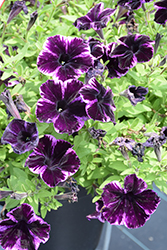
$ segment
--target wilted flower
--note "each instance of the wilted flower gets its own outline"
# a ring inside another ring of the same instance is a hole
[[[8,21],[7,19],[7,24],[16,16],[23,10],[26,15],[28,12],[27,6],[26,5],[24,1],[15,1],[13,5],[10,13],[9,14]]]
[[[94,139],[98,139],[100,137],[104,137],[105,136],[107,132],[104,130],[100,129],[96,129],[93,127],[92,127],[88,129],[89,132]]]
[[[123,6],[129,9],[134,10],[139,9],[142,5],[143,3],[153,1],[151,0],[118,0],[118,3],[117,4],[121,6]]]
[[[103,85],[98,82],[95,78],[91,78],[88,83],[89,83],[81,88],[80,92],[83,98],[83,99],[86,103],[86,112],[89,118],[100,121],[107,122],[112,121],[115,125],[115,119],[113,111],[117,110],[116,109],[112,98],[113,96],[112,91],[107,85],[107,89],[105,89]]]
[[[116,9],[114,9],[108,8],[104,9],[104,2],[103,4],[102,2],[97,4],[91,9],[89,11],[86,15],[77,19],[73,24],[74,26],[78,28],[79,32],[81,30],[87,30],[91,28],[93,28],[100,36],[103,40],[103,35],[101,30],[105,27],[106,27],[110,19],[110,16],[115,13]]]
[[[38,145],[29,156],[25,162],[25,166],[28,166],[30,170],[31,171],[36,174],[40,174],[41,177],[46,184],[50,187],[55,187],[58,183],[63,182],[70,176],[71,176],[75,173],[76,173],[80,165],[80,161],[74,150],[70,147],[72,147],[70,143],[66,141],[62,140],[58,140],[54,137],[51,135],[44,135],[39,141]]]
[[[49,80],[41,85],[40,91],[42,98],[38,100],[37,104],[36,115],[40,122],[45,122],[49,123],[53,122],[54,127],[57,133],[66,133],[71,134],[81,129],[83,126],[87,116],[85,110],[85,104],[79,95],[79,91],[84,84],[80,81],[71,79],[64,82],[58,81]]]
[[[30,19],[27,27],[27,31],[29,31],[34,24],[38,16],[38,12],[36,11],[35,11],[30,15]]]
[[[116,47],[112,52],[110,55],[111,58],[118,58],[118,66],[122,69],[126,68],[130,68],[134,67],[137,63],[141,63],[149,61],[152,58],[154,49],[152,45],[151,44],[152,42],[148,36],[144,35],[134,34],[135,35],[130,35],[122,37],[119,40],[121,44]]]
[[[10,114],[16,118],[21,119],[20,115],[17,109],[17,108],[14,103],[9,90],[5,89],[4,92],[1,93],[0,98],[6,106],[6,107]]]
[[[153,132],[149,133],[145,133],[145,136],[149,136],[149,140],[148,138],[147,141],[142,144],[146,147],[150,147],[154,148],[154,151],[159,162],[161,161],[161,151],[160,147],[164,144],[166,143],[167,139],[167,127],[162,127],[161,132],[160,130],[160,135],[157,135],[159,134]]]
[[[129,157],[126,149],[129,149],[127,150],[132,151],[133,146],[135,143],[135,141],[131,139],[123,137],[118,137],[108,145],[111,145],[109,146],[115,145],[119,146],[118,150],[122,153],[123,157],[127,160],[129,160]]]
[[[157,10],[155,14],[154,22],[155,21],[157,23],[161,24],[165,24],[167,20],[167,1],[165,0],[161,0],[161,1],[154,3],[154,5]]]
[[[37,250],[41,242],[45,243],[49,238],[50,225],[48,224],[41,218],[34,213],[33,208],[29,205],[25,203],[18,207],[12,210],[5,215],[10,218],[0,221],[0,243],[3,248],[7,250],[18,249],[16,250],[26,249]]]
[[[133,156],[137,156],[137,160],[140,162],[144,162],[143,161],[142,157],[144,156],[145,146],[141,143],[135,143],[133,147],[132,146],[132,151],[131,151],[133,155]]]
[[[39,71],[44,74],[52,76],[54,80],[59,79],[63,81],[72,78],[78,78],[82,74],[87,72],[89,68],[93,65],[93,58],[90,52],[89,45],[80,38],[72,38],[59,35],[55,35],[57,36],[52,36],[48,38],[44,44],[44,49],[40,53],[37,59],[37,64]]]
[[[163,36],[164,35],[162,35],[158,33],[156,35],[154,47],[154,53],[155,55],[157,51],[160,43],[160,41]]]
[[[87,82],[93,77],[101,76],[102,77],[104,70],[105,67],[104,66],[99,60],[95,60],[94,63],[93,67],[90,68],[86,74],[85,79],[85,83],[89,83]]]
[[[145,96],[148,92],[148,88],[147,88],[140,86],[137,87],[134,85],[131,86],[129,86],[128,89],[127,89],[120,93],[120,95],[125,97],[129,99],[132,105],[134,106],[139,102],[143,102],[141,101],[145,100],[144,94]]]
[[[149,219],[151,214],[154,213],[157,207],[160,202],[160,199],[154,191],[150,189],[146,190],[147,184],[141,179],[136,176],[136,174],[132,174],[125,177],[124,183],[124,187],[123,189],[118,181],[114,181],[106,185],[103,189],[104,190],[102,194],[102,200],[104,204],[103,209],[101,209],[102,216],[111,224],[118,225],[124,225],[129,228],[137,228],[143,226],[148,219]]]
[[[39,141],[38,134],[36,123],[32,123],[19,119],[13,119],[8,125],[5,130],[1,138],[1,144],[8,143],[12,146],[14,152],[18,154],[21,154],[31,150],[38,145],[38,139]]]

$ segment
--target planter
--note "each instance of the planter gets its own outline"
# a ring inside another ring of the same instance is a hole
[[[91,199],[92,201],[92,195],[86,195],[86,193],[83,189],[79,193],[79,198],[77,203],[73,203],[63,202],[63,206],[56,211],[54,210],[47,214],[45,219],[51,226],[50,238],[46,244],[41,244],[39,250],[44,250],[48,249],[57,250],[94,250],[98,243],[100,236],[103,224],[97,220],[88,221],[86,217],[89,214],[93,213],[95,210],[95,204],[92,204]]]

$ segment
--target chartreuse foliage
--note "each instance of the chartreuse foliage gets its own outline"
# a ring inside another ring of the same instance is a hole
[[[56,133],[52,123],[42,123],[37,120],[35,112],[37,102],[40,97],[39,88],[41,84],[47,81],[51,77],[41,74],[37,67],[37,58],[42,49],[44,43],[48,37],[58,35],[76,37],[88,39],[88,38],[97,36],[96,32],[92,29],[79,31],[72,23],[78,18],[85,15],[96,1],[79,0],[69,1],[67,4],[58,0],[48,1],[39,0],[40,7],[34,6],[28,6],[28,0],[26,3],[29,12],[26,16],[22,11],[7,25],[6,23],[9,13],[9,1],[5,1],[0,11],[0,26],[1,32],[0,55],[4,61],[0,63],[0,69],[4,72],[1,78],[0,92],[3,92],[6,86],[2,81],[11,76],[21,83],[9,88],[14,99],[17,94],[22,95],[25,103],[30,107],[30,114],[21,113],[21,118],[29,122],[35,122],[37,126],[40,138],[45,134],[50,134],[57,139],[62,139],[70,142],[73,146],[73,148],[81,161],[81,165],[74,177],[79,185],[87,188],[88,192],[93,192],[93,187],[98,187],[96,196],[94,202],[99,199],[105,185],[116,180],[122,183],[125,177],[130,174],[135,174],[146,182],[151,189],[154,182],[161,191],[167,193],[167,160],[166,143],[161,148],[161,162],[158,161],[154,152],[153,148],[146,148],[142,163],[128,151],[129,160],[124,159],[117,146],[109,145],[116,137],[124,137],[132,139],[137,142],[144,143],[147,139],[144,133],[154,132],[158,134],[162,127],[167,126],[167,103],[166,99],[167,87],[167,81],[166,60],[163,65],[161,62],[163,60],[167,50],[167,27],[154,22],[154,1],[146,3],[146,10],[140,9],[134,10],[135,21],[138,25],[137,32],[142,35],[147,35],[154,42],[157,33],[162,35],[158,49],[150,61],[143,63],[139,63],[128,71],[128,73],[120,78],[109,78],[105,69],[102,77],[97,78],[105,87],[109,86],[114,94],[113,99],[116,109],[114,112],[116,125],[111,122],[104,123],[100,121],[87,120],[82,128],[75,137],[71,135]],[[25,197],[18,199],[12,199],[8,196],[5,200],[7,209],[9,210],[23,203],[28,203],[32,205],[36,214],[39,214],[39,204],[42,217],[45,217],[46,213],[52,209],[56,209],[62,204],[53,197],[59,192],[63,192],[62,188],[56,187],[52,188],[47,186],[37,175],[31,172],[24,164],[30,153],[29,151],[19,155],[14,153],[10,145],[0,145],[0,189],[5,191],[9,190],[20,193],[26,193]],[[121,25],[116,18],[118,11],[117,9],[106,28],[103,29],[105,44],[116,42],[121,37],[127,35],[127,29],[125,24]],[[131,85],[140,86],[148,88],[148,93],[145,97],[145,100],[133,107],[129,100],[118,94],[126,89]],[[1,138],[6,127],[14,117],[7,118],[4,102],[0,102],[0,136]],[[92,126],[96,129],[101,129],[107,131],[100,148],[97,140],[92,138],[88,130]],[[34,10],[38,10],[38,17],[35,23],[27,33],[26,29],[29,21],[30,15]],[[111,1],[103,0],[105,8],[115,8],[117,1]],[[5,48],[3,44],[8,46],[9,56],[5,54]],[[79,80],[84,82],[84,75],[81,75]],[[18,46],[17,52],[11,48],[15,46]]]

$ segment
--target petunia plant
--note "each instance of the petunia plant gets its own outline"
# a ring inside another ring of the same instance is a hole
[[[166,17],[167,5],[165,0],[139,0],[89,1],[85,0],[71,1],[40,1],[10,1],[5,1],[1,7],[0,12],[1,27],[0,32],[0,146],[0,198],[4,205],[5,214],[0,223],[0,243],[4,249],[38,249],[40,245],[49,239],[50,226],[44,221],[46,214],[53,210],[61,209],[63,200],[67,200],[72,203],[77,202],[80,188],[84,187],[92,195],[95,206],[95,213],[89,214],[85,220],[97,219],[103,222],[107,221],[114,225],[124,225],[129,228],[137,228],[144,225],[158,207],[160,199],[153,189],[153,183],[163,192],[167,194],[167,175],[166,171],[167,161],[166,145],[167,139],[167,105],[166,100],[167,84],[166,57],[167,45],[166,41],[167,37]]]

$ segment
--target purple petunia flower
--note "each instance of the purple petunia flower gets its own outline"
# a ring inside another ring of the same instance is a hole
[[[109,73],[108,72],[108,77],[111,78],[111,79],[117,77],[115,78],[120,78],[120,77],[125,75],[128,72],[129,68],[130,67],[121,68],[119,65],[119,57],[112,57],[110,56],[116,45],[116,43],[112,42],[114,43],[107,44],[105,48],[105,52],[103,56],[102,57],[103,62],[105,63],[108,61],[107,65],[106,63],[106,68],[107,68]]]
[[[36,250],[38,249],[41,242],[45,243],[49,238],[50,225],[48,224],[41,218],[35,214],[32,207],[28,204],[24,203],[19,207],[16,208],[7,213],[7,217],[10,217],[7,219],[3,219],[5,220],[0,221],[0,243],[3,248],[7,250],[18,250],[27,249]]]
[[[103,85],[98,82],[94,77],[89,80],[89,84],[88,84],[81,88],[80,92],[83,98],[83,99],[86,103],[86,112],[89,118],[93,119],[94,120],[98,120],[103,122],[107,122],[112,121],[115,125],[115,119],[113,111],[117,110],[112,99],[113,95],[112,91],[108,86],[106,90]]]
[[[135,10],[140,8],[141,7],[143,3],[153,1],[151,0],[118,0],[118,3],[117,4],[121,6],[125,7],[131,10]]]
[[[148,88],[143,87],[139,86],[137,87],[134,85],[132,85],[128,87],[129,88],[120,93],[120,95],[125,97],[129,99],[132,105],[134,106],[139,102],[143,102],[141,101],[145,100],[144,94],[145,96],[148,92]]]
[[[38,141],[39,141],[37,128],[36,123],[32,123],[19,119],[13,119],[8,125],[5,130],[1,138],[1,144],[8,143],[12,146],[14,152],[18,154],[21,154],[31,150],[38,145]]]
[[[167,20],[167,1],[165,0],[161,0],[161,1],[154,3],[154,5],[157,10],[155,14],[154,22],[155,21],[157,23],[161,24],[165,24]]]
[[[74,26],[78,28],[79,32],[81,30],[87,30],[91,28],[93,28],[100,36],[103,40],[103,36],[101,30],[105,27],[106,27],[110,19],[110,16],[115,13],[116,9],[114,9],[108,8],[104,9],[104,2],[103,4],[102,2],[97,4],[91,9],[89,11],[86,15],[77,19],[73,24]]]
[[[118,65],[121,69],[130,68],[134,67],[137,63],[141,63],[149,61],[152,58],[154,49],[152,45],[151,46],[152,42],[148,36],[144,35],[134,34],[135,35],[130,35],[122,37],[119,40],[121,44],[116,47],[112,52],[110,55],[111,58],[118,58]]]
[[[72,147],[70,143],[66,141],[62,140],[58,140],[54,137],[51,135],[44,135],[39,141],[38,145],[29,156],[25,162],[25,166],[28,166],[30,170],[31,171],[36,174],[40,174],[41,177],[46,184],[50,187],[55,187],[58,183],[63,182],[70,176],[71,176],[75,173],[76,173],[80,165],[80,161],[74,150],[70,147]]]
[[[37,64],[39,71],[44,74],[52,76],[54,80],[59,79],[63,81],[72,78],[78,78],[82,74],[87,72],[89,68],[93,65],[93,58],[90,52],[89,45],[80,38],[72,38],[59,35],[55,35],[57,36],[52,36],[48,38],[44,44],[44,49],[40,53],[37,59]]]
[[[123,189],[118,181],[114,181],[108,184],[103,188],[102,199],[104,206],[103,210],[101,211],[103,216],[110,224],[119,225],[124,225],[129,228],[137,228],[143,226],[148,219],[149,219],[151,214],[154,213],[157,207],[160,202],[160,199],[154,191],[150,189],[146,190],[147,184],[141,179],[136,176],[136,174],[132,174],[125,177],[124,183],[124,187]]]
[[[38,100],[37,104],[36,115],[39,121],[42,122],[53,123],[56,132],[61,133],[66,133],[71,134],[81,129],[82,128],[87,117],[85,110],[85,104],[79,94],[79,91],[84,84],[80,81],[71,79],[64,82],[58,81],[49,80],[41,85],[40,91],[42,98]]]

